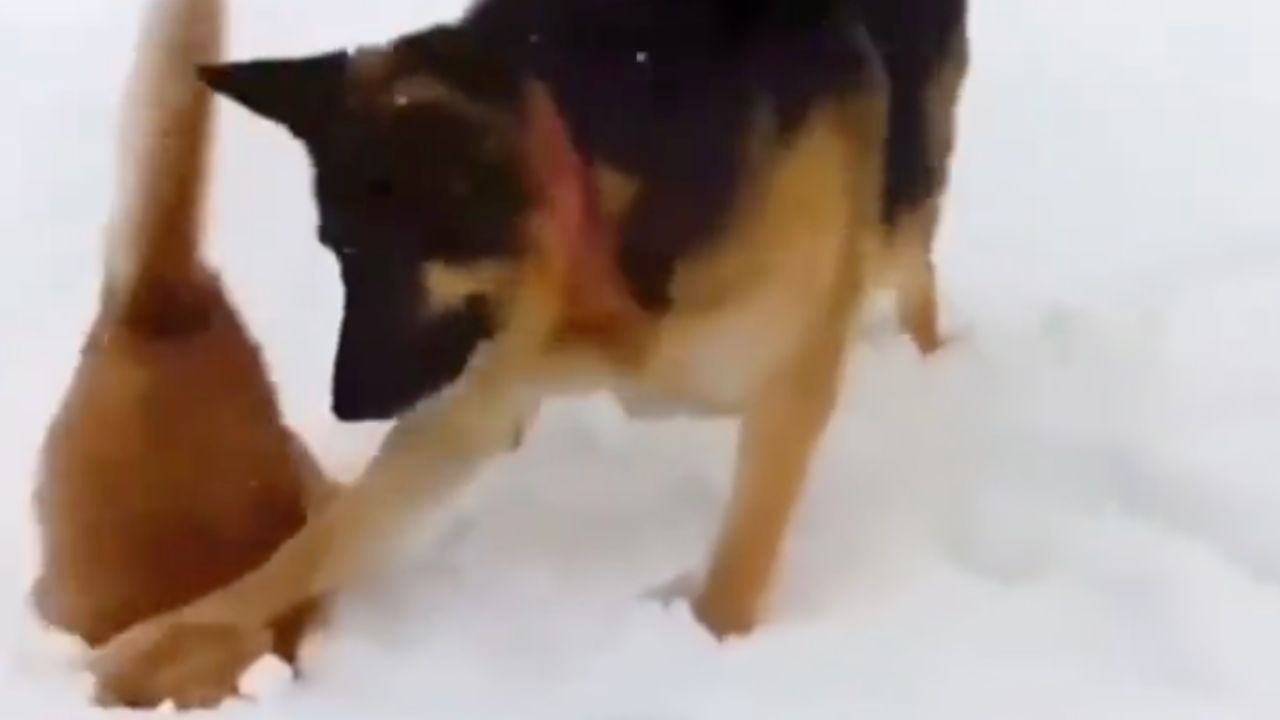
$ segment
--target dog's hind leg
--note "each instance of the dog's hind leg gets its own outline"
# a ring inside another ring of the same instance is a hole
[[[901,220],[894,230],[894,251],[897,257],[896,297],[898,321],[922,354],[928,355],[937,351],[942,344],[939,322],[935,267],[932,255],[932,245],[940,210],[939,199],[933,198]]]
[[[957,33],[948,55],[924,89],[922,108],[925,115],[923,125],[926,130],[925,144],[934,184],[927,199],[908,209],[892,224],[890,242],[897,260],[897,305],[899,322],[921,352],[927,355],[939,349],[943,343],[940,331],[933,246],[948,181],[954,145],[956,108],[967,69],[967,42],[962,27]]]

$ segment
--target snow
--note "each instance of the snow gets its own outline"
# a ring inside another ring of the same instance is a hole
[[[875,317],[853,363],[839,414],[821,451],[766,626],[750,637],[719,645],[699,629],[683,603],[664,603],[652,590],[702,561],[727,491],[732,427],[714,422],[629,423],[603,398],[553,405],[519,456],[496,464],[454,509],[423,520],[424,533],[387,572],[351,593],[332,628],[308,649],[305,683],[291,684],[268,664],[246,681],[256,700],[231,703],[213,718],[438,718],[631,720],[780,718],[1242,719],[1280,717],[1280,367],[1280,167],[1277,20],[1269,0],[986,0],[973,5],[974,65],[963,108],[960,157],[939,256],[947,321],[958,342],[926,363]],[[0,697],[19,718],[94,718],[76,648],[35,626],[22,596],[36,560],[28,501],[35,445],[73,366],[81,332],[93,309],[113,152],[115,105],[137,18],[137,3],[49,0],[0,4],[0,63],[8,111],[0,119],[0,225],[5,260],[0,269],[0,534],[8,551],[0,555]],[[222,140],[213,253],[268,353],[289,415],[336,473],[356,471],[382,429],[341,427],[327,415],[326,383],[339,296],[332,262],[315,245],[302,151],[278,130],[228,108]],[[283,53],[370,42],[457,13],[460,4],[411,0],[286,2],[237,0],[235,54]]]

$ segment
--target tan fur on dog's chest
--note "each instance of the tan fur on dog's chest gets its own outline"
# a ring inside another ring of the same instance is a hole
[[[688,412],[725,413],[738,412],[760,385],[767,382],[815,323],[826,322],[835,288],[841,283],[855,281],[848,274],[866,269],[854,254],[850,201],[854,197],[848,149],[840,114],[833,106],[815,112],[808,124],[785,145],[752,150],[749,155],[755,168],[746,179],[713,250],[680,266],[672,288],[673,306],[653,330],[644,363],[620,382],[617,391],[621,402],[634,414],[663,414],[677,408]]]

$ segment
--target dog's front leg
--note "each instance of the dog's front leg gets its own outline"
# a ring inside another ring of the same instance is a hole
[[[783,541],[808,473],[811,458],[828,424],[837,397],[850,329],[861,312],[873,265],[867,261],[880,247],[883,152],[887,112],[887,88],[878,86],[851,100],[840,117],[848,152],[849,203],[848,238],[824,311],[819,313],[787,362],[757,389],[743,416],[739,437],[733,494],[702,592],[695,602],[694,612],[705,626],[719,637],[748,632],[756,625],[761,600],[771,585]]]
[[[829,420],[835,400],[842,354],[836,346],[812,349],[765,390],[744,416],[739,436],[734,490],[705,584],[693,607],[698,619],[719,638],[749,632],[757,623],[759,604],[769,588],[794,507],[804,487],[811,456]]]
[[[382,552],[391,538],[425,508],[435,506],[465,484],[480,463],[509,447],[510,440],[532,403],[503,378],[482,375],[458,388],[454,394],[405,416],[393,429],[361,480],[339,494],[261,567],[226,587],[178,611],[138,625],[108,644],[90,663],[98,682],[99,702],[150,707],[171,699],[180,706],[214,705],[235,691],[236,680],[245,668],[266,651],[264,627],[304,602],[330,594],[368,567]]]

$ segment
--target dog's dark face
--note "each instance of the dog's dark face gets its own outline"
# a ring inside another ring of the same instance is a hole
[[[382,49],[293,59],[235,63],[203,68],[202,77],[213,88],[261,116],[284,125],[305,144],[313,167],[320,240],[337,257],[346,296],[332,386],[332,408],[339,418],[352,421],[392,418],[457,378],[480,343],[496,332],[495,279],[518,259],[522,224],[532,204],[517,135],[523,100],[521,79],[468,44],[456,29],[439,29],[402,39]]]

